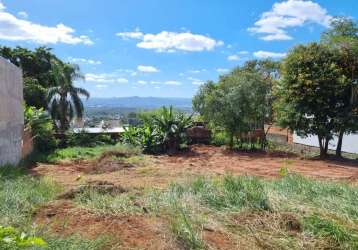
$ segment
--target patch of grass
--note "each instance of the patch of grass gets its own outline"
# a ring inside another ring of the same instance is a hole
[[[125,214],[134,213],[138,213],[143,212],[141,207],[135,205],[136,199],[136,195],[132,193],[123,193],[115,196],[108,194],[104,194],[90,188],[89,188],[75,196],[75,200],[78,204],[87,208],[95,212],[101,213],[120,214],[127,213]]]
[[[131,155],[137,155],[141,153],[140,149],[129,145],[118,144],[114,146],[110,145],[91,147],[70,147],[56,150],[52,153],[46,156],[41,156],[38,160],[42,162],[56,163],[57,162],[69,160],[75,161],[76,160],[87,160],[94,159],[100,156],[106,152],[110,152],[111,151]]]
[[[198,231],[200,231],[196,228],[196,224],[193,220],[188,211],[186,211],[182,206],[173,207],[172,213],[172,217],[169,219],[172,232],[178,241],[183,245],[184,249],[204,249],[204,244]]]
[[[35,232],[32,223],[32,218],[33,213],[37,208],[54,199],[61,192],[61,187],[56,184],[51,180],[43,178],[38,178],[27,175],[25,169],[8,165],[6,166],[0,167],[0,226],[11,226],[17,228],[22,232],[32,232],[27,235],[32,236],[40,237],[46,242],[47,247],[43,248],[38,246],[29,247],[25,249],[77,250],[102,249],[105,244],[105,239],[87,240],[75,236],[67,238],[63,238],[41,232]],[[0,244],[2,249],[11,250],[20,249],[12,244],[8,248]]]
[[[211,180],[203,178],[199,178],[192,182],[188,191],[196,195],[203,204],[215,209],[220,210],[226,209],[231,210],[239,210],[243,208],[246,208],[262,210],[269,210],[269,204],[265,189],[261,180],[255,177],[246,177],[244,176],[236,177],[228,175],[221,179]]]
[[[34,209],[53,199],[60,190],[60,187],[50,180],[42,178],[37,178],[26,175],[23,170],[15,167],[6,167],[4,168],[0,168],[0,225],[20,227],[28,224],[31,218],[31,215]]]
[[[338,249],[358,249],[358,237],[357,233],[350,230],[330,219],[315,214],[305,218],[304,221],[305,230],[310,232],[314,234],[315,236],[319,237],[328,238],[332,240],[336,245],[335,247]]]
[[[311,179],[295,174],[290,174],[281,179],[270,182],[266,181],[268,189],[275,193],[279,199],[283,199],[294,206],[296,205],[310,207],[311,209],[323,209],[330,213],[334,213],[340,216],[344,216],[345,220],[351,220],[357,222],[358,220],[358,187],[344,183],[329,181],[320,181]]]
[[[103,238],[99,238],[95,240],[92,240],[84,239],[78,236],[73,236],[65,238],[61,237],[48,236],[47,239],[48,248],[46,249],[57,250],[98,250],[103,249],[107,242],[107,239]]]

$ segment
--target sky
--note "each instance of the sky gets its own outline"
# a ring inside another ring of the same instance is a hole
[[[267,58],[280,59],[295,45],[319,40],[320,33],[329,27],[330,19],[334,16],[349,16],[356,20],[358,16],[358,0],[314,0],[310,1],[298,0],[277,1],[273,0],[194,0],[57,0],[0,0],[0,45],[25,47],[33,49],[39,46],[49,46],[59,58],[69,62],[79,64],[86,80],[75,84],[88,89],[92,97],[154,96],[159,97],[192,97],[203,83],[208,80],[216,81],[219,75],[227,73],[230,69],[243,64],[246,60]]]

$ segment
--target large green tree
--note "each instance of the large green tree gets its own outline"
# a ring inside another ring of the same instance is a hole
[[[276,107],[278,121],[282,126],[287,127],[301,136],[317,135],[320,148],[320,157],[326,157],[329,143],[332,138],[335,131],[336,122],[336,118],[339,112],[337,108],[339,104],[344,91],[349,83],[343,73],[343,71],[339,64],[341,59],[336,50],[331,49],[326,46],[316,43],[312,43],[307,45],[300,45],[291,50],[283,62],[282,73],[282,78],[277,86],[277,93],[279,97]]]
[[[219,83],[208,82],[201,87],[193,99],[193,104],[194,110],[198,112],[206,120],[215,126],[223,128],[230,135],[230,142],[229,146],[232,148],[234,144],[234,138],[257,128],[261,128],[265,118],[265,113],[267,112],[266,97],[268,90],[268,86],[263,79],[257,72],[238,67],[228,74],[220,77]]]
[[[358,55],[358,24],[351,19],[344,17],[337,17],[332,20],[330,27],[327,31],[322,34],[321,39],[322,43],[334,48],[339,53],[340,59],[339,65],[342,69],[342,73],[347,78],[348,84],[340,99],[337,103],[338,114],[336,118],[336,132],[338,136],[338,141],[336,151],[336,156],[341,156],[344,133],[352,133],[358,131]]]
[[[55,87],[49,88],[48,92],[49,110],[51,115],[57,126],[57,128],[60,133],[64,133],[69,127],[71,121],[74,117],[81,118],[83,117],[84,107],[80,95],[89,98],[89,93],[85,89],[73,86],[74,81],[79,80],[84,78],[80,71],[78,66],[73,64],[62,63],[57,61],[52,61],[52,73],[54,77],[55,83]]]

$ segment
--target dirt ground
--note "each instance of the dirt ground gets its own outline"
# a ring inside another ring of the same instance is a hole
[[[55,165],[45,164],[40,164],[31,170],[31,174],[50,177],[62,184],[68,189],[88,181],[104,180],[115,184],[119,184],[125,188],[139,188],[156,186],[157,187],[164,187],[174,180],[186,180],[192,176],[201,175],[224,175],[229,173],[235,175],[254,175],[269,178],[278,177],[281,168],[287,168],[289,172],[295,172],[303,175],[322,179],[345,180],[355,183],[358,179],[358,161],[343,161],[302,159],[296,156],[283,153],[245,152],[233,152],[225,150],[225,148],[203,145],[193,145],[189,151],[172,156],[165,155],[157,156],[145,156],[143,166],[135,167],[131,164],[125,164],[105,161],[105,163],[101,162],[88,161],[68,162]],[[92,171],[97,168],[96,164],[103,168],[98,171]]]
[[[228,151],[224,148],[204,145],[194,145],[186,152],[171,156],[164,155],[156,156],[144,156],[143,163],[138,165],[121,162],[109,157],[94,161],[65,162],[58,164],[40,164],[31,170],[31,174],[49,177],[62,184],[66,192],[86,183],[106,182],[119,186],[125,190],[153,187],[165,188],[172,181],[185,181],[192,177],[199,175],[207,175],[211,176],[224,175],[229,173],[235,175],[253,175],[268,178],[278,177],[281,168],[287,168],[289,172],[296,172],[306,176],[323,179],[344,180],[357,183],[358,179],[358,161],[352,161],[314,160],[302,159],[296,156],[283,153],[270,154],[261,152],[234,152]],[[35,223],[48,228],[53,232],[62,235],[68,235],[79,234],[88,238],[94,238],[104,234],[111,237],[110,249],[180,249],[175,241],[171,238],[165,218],[159,218],[150,214],[113,216],[94,213],[82,208],[76,207],[70,199],[59,198],[57,201],[39,209],[35,215]],[[204,230],[203,238],[214,249],[253,249],[249,247],[235,245],[230,236],[218,231]]]

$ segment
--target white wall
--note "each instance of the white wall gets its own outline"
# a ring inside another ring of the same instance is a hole
[[[6,164],[6,163],[17,164],[21,158],[21,145],[24,121],[23,116],[23,92],[22,71],[17,67],[0,57],[0,166]]]
[[[342,151],[352,153],[358,153],[358,134],[348,134],[350,135],[345,135],[343,139]],[[319,147],[318,139],[317,136],[311,136],[306,138],[302,138],[300,137],[296,134],[294,134],[293,137],[293,142],[296,143],[312,146]],[[336,137],[331,141],[329,145],[329,149],[335,150],[336,149],[337,141],[337,137]]]

